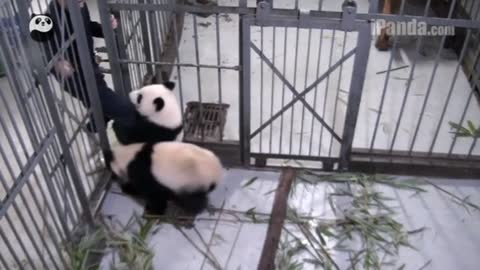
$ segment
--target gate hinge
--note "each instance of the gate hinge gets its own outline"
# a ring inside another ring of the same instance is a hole
[[[271,8],[271,4],[267,1],[260,1],[262,2],[258,2],[256,10],[256,20],[261,22],[262,21],[270,14]]]
[[[341,22],[343,30],[348,31],[349,31],[353,30],[356,17],[357,9],[357,5],[355,1],[353,0],[345,0],[342,5],[342,11],[343,9],[342,18],[342,22]]]
[[[301,27],[306,25],[306,18],[310,15],[310,11],[305,9],[298,9],[298,26]]]

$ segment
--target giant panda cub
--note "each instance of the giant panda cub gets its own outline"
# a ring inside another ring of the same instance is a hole
[[[129,95],[130,101],[136,106],[136,121],[132,127],[126,127],[116,120],[113,124],[113,130],[120,144],[125,145],[135,143],[153,143],[165,141],[181,141],[183,138],[183,125],[181,108],[177,99],[173,92],[176,83],[167,81],[161,84],[156,84],[145,86],[138,90],[132,91]]]
[[[185,211],[190,214],[198,214],[207,207],[209,193],[214,190],[223,178],[223,167],[218,157],[210,151],[192,144],[180,142],[162,142],[153,144],[147,143],[141,143],[117,146],[106,152],[106,165],[112,172],[114,177],[119,183],[123,192],[146,201],[146,212],[158,215],[164,214],[169,200],[174,202]]]

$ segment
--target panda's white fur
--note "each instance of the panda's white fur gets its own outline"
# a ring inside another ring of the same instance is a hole
[[[118,178],[119,184],[125,192],[146,200],[148,208],[159,214],[163,214],[167,200],[173,200],[190,212],[198,213],[206,207],[208,193],[214,189],[223,179],[223,167],[218,157],[210,151],[201,147],[192,144],[179,142],[162,142],[153,144],[145,144],[141,143],[126,145],[120,145],[112,148],[107,157],[107,165]]]
[[[199,189],[206,190],[210,189],[212,184],[217,185],[222,178],[223,168],[217,156],[210,151],[193,144],[174,142],[156,143],[153,148],[151,169],[153,174],[156,179],[161,179],[161,184],[175,191],[192,192]]]
[[[152,84],[133,91],[129,95],[129,99],[136,108],[137,117],[134,126],[125,127],[120,123],[115,121],[113,125],[113,129],[118,140],[121,144],[126,145],[134,143],[154,143],[168,141],[183,141],[183,123],[181,107],[173,91],[175,84],[172,82],[165,82],[161,84]]]

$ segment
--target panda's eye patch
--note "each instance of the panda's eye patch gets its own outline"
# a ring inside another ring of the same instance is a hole
[[[45,18],[47,19],[45,20],[47,24],[51,24],[51,20],[49,18]]]
[[[35,21],[36,24],[39,24],[41,22],[41,18],[37,18]]]
[[[142,93],[141,95],[140,93],[137,97],[137,104],[140,104],[143,97]]]
[[[164,101],[161,97],[157,97],[159,98],[154,99],[153,103],[155,104],[156,108],[156,110],[157,112],[161,110],[164,106]]]

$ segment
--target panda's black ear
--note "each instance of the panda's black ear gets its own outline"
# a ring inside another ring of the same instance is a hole
[[[155,106],[155,108],[157,112],[161,110],[164,106],[164,102],[163,98],[159,97],[153,100],[153,102]]]
[[[164,86],[170,90],[173,90],[175,87],[175,83],[170,81],[165,81],[163,84]]]
[[[38,15],[34,13],[32,13],[31,16],[32,19],[34,17]]]

